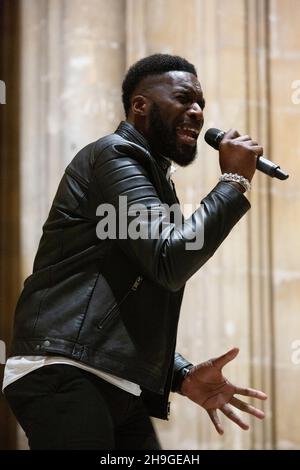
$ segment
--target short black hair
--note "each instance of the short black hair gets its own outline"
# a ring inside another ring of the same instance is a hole
[[[128,117],[131,104],[130,101],[132,94],[142,79],[150,75],[162,74],[171,71],[183,71],[191,73],[197,76],[197,73],[195,67],[185,59],[179,56],[166,54],[153,54],[138,61],[130,67],[123,81],[122,88],[122,98],[126,117]]]

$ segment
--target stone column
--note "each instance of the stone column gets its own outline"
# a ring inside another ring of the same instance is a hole
[[[21,200],[22,226],[22,257],[24,274],[28,274],[32,267],[33,258],[41,233],[41,228],[47,214],[59,181],[67,164],[83,146],[113,130],[122,116],[120,87],[125,65],[125,47],[124,2],[117,0],[90,0],[86,3],[79,0],[22,0],[22,91],[21,166],[22,179]]]
[[[19,118],[19,61],[20,51],[19,42],[19,0],[3,0],[0,4],[0,79],[5,83],[6,93],[5,104],[0,104],[0,254],[1,258],[0,267],[0,348],[1,352],[0,359],[0,384],[2,385],[3,374],[6,357],[9,352],[9,346],[11,338],[13,312],[19,292],[21,277],[20,273],[19,228],[20,209],[19,204],[19,130],[20,123]],[[16,436],[16,421],[7,405],[4,396],[0,392],[0,449],[14,449]]]
[[[274,181],[271,190],[271,220],[272,246],[273,326],[274,333],[273,361],[275,377],[273,390],[275,405],[275,411],[272,419],[275,430],[276,447],[280,449],[300,449],[299,397],[300,385],[300,266],[299,258],[300,248],[300,193],[299,189],[300,173],[300,134],[299,130],[300,114],[300,70],[299,63],[300,57],[299,0],[290,0],[283,2],[276,0],[270,0],[269,62],[270,74],[270,116],[271,145],[269,149],[270,158],[280,165],[290,173],[290,178],[285,182]]]
[[[80,0],[21,0],[22,57],[21,68],[21,148],[20,152],[21,174],[20,204],[21,208],[21,270],[23,279],[31,273],[33,260],[41,234],[42,225],[46,218],[59,181],[67,164],[83,146],[114,130],[122,116],[121,99],[121,83],[125,66],[125,45],[124,2],[119,0],[90,0],[85,2]],[[22,435],[19,440],[19,447],[26,447],[26,439]]]
[[[250,350],[249,365],[250,380],[253,387],[263,390],[270,396],[269,400],[264,403],[265,420],[255,426],[251,435],[251,448],[269,448],[275,447],[275,423],[272,418],[275,412],[275,406],[273,389],[274,383],[274,334],[273,311],[272,261],[271,204],[270,191],[274,183],[268,176],[256,171],[250,198],[252,209],[248,217],[248,255],[247,264],[248,268],[249,318],[249,346]],[[246,60],[245,65],[246,94],[245,99],[246,106],[245,113],[247,133],[254,137],[264,145],[264,151],[267,156],[271,145],[270,101],[269,96],[270,85],[269,52],[269,2],[251,1],[246,1],[245,21]]]

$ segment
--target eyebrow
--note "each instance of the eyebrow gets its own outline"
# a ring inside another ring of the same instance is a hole
[[[193,88],[187,85],[188,86],[182,85],[177,85],[174,91],[176,92],[180,91],[182,92],[186,92],[195,94],[199,94]],[[203,93],[201,90],[201,95],[203,98]]]

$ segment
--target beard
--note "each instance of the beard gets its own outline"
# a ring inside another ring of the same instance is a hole
[[[163,120],[161,116],[159,106],[155,103],[153,103],[150,110],[149,117],[149,127],[147,139],[151,149],[155,154],[160,154],[168,158],[179,165],[183,167],[187,166],[193,162],[197,155],[197,145],[193,146],[185,144],[178,143],[176,129],[176,125],[174,128],[170,128]]]

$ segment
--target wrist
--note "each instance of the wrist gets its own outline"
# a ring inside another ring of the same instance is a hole
[[[183,384],[185,380],[189,374],[193,366],[189,366],[184,368],[183,368],[181,372],[181,376],[180,383],[178,385],[178,393],[184,396],[185,396],[185,394],[182,389]]]
[[[251,184],[249,180],[243,176],[236,173],[224,173],[220,176],[219,181],[229,182],[233,184],[234,183],[238,184],[240,187],[244,188],[244,191],[250,191],[251,189]]]

